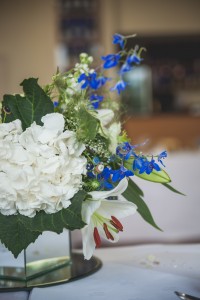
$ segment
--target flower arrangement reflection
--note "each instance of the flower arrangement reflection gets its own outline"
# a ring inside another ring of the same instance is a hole
[[[126,133],[121,128],[118,102],[112,100],[110,93],[120,94],[126,87],[126,83],[123,78],[123,74],[133,69],[142,61],[141,54],[143,49],[136,47],[128,51],[125,49],[126,37],[115,33],[112,43],[120,45],[121,49],[118,54],[109,54],[102,57],[102,65],[95,70],[91,68],[93,58],[84,53],[80,54],[80,62],[71,70],[63,74],[58,72],[54,75],[50,84],[42,88],[38,84],[37,79],[33,78],[26,79],[21,83],[24,93],[20,95],[5,95],[2,104],[2,122],[0,126],[0,241],[16,256],[31,243],[35,241],[39,235],[48,230],[61,233],[65,227],[70,230],[81,229],[83,240],[83,252],[86,259],[90,259],[96,247],[100,246],[102,237],[114,243],[119,239],[119,232],[123,231],[122,218],[133,214],[137,211],[148,223],[159,229],[143,199],[143,192],[134,182],[134,176],[162,184],[175,191],[169,184],[170,178],[163,168],[163,160],[167,155],[166,150],[159,154],[149,156],[137,151],[139,145],[132,145]],[[116,68],[117,79],[106,77],[106,71],[111,68]]]

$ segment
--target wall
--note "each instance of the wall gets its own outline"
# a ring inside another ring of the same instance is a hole
[[[101,0],[102,30],[103,42],[106,51],[108,52],[112,51],[112,46],[109,46],[111,35],[116,32],[123,33],[136,33],[141,36],[152,35],[161,35],[196,34],[200,34],[200,17],[199,19],[200,4],[200,0],[167,0],[169,1],[160,0]]]
[[[166,1],[158,0],[144,0],[140,1],[128,0],[124,0],[119,2],[120,3],[119,7],[120,13],[119,24],[119,28],[123,31],[133,31],[133,30],[139,34],[184,34],[191,33],[200,32],[200,20],[199,16],[200,6],[200,0],[170,0]]]
[[[5,93],[15,93],[21,91],[19,84],[24,78],[31,77],[39,77],[41,85],[42,84],[48,83],[56,69],[54,58],[55,44],[56,44],[55,7],[54,0],[33,0],[19,0],[15,1],[9,0],[1,0],[0,7],[0,98]]]
[[[0,7],[0,97],[5,93],[12,93],[21,91],[18,85],[25,77],[33,76],[39,77],[42,84],[49,81],[56,68],[54,54],[57,42],[56,31],[56,19],[55,0],[33,0],[19,0],[15,1],[9,0],[1,0]],[[100,36],[102,37],[103,53],[108,53],[113,51],[113,46],[111,43],[111,35],[116,32],[128,33],[136,33],[140,35],[170,34],[189,34],[200,33],[200,17],[199,19],[200,4],[200,0],[170,0],[166,1],[156,0],[100,0],[100,11],[101,15],[100,20]]]

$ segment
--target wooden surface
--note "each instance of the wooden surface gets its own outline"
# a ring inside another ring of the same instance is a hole
[[[147,139],[149,139],[149,143],[145,146],[146,148],[159,147],[161,146],[167,148],[167,150],[194,149],[200,148],[200,119],[199,117],[171,115],[159,115],[161,116],[147,117],[126,117],[124,123],[124,128],[127,132],[133,144],[137,144],[143,142]]]

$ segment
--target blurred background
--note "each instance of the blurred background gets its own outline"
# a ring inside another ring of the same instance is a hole
[[[194,0],[82,0],[0,0],[0,100],[5,93],[14,93],[21,92],[20,83],[24,78],[33,77],[38,77],[40,85],[49,83],[58,66],[62,72],[76,64],[80,52],[89,52],[98,62],[99,56],[117,51],[117,47],[112,44],[112,34],[117,33],[124,35],[136,33],[136,37],[126,45],[133,48],[136,44],[147,49],[143,54],[144,59],[141,65],[125,77],[129,84],[127,90],[122,96],[122,101],[125,105],[124,126],[135,145],[149,138],[149,142],[144,146],[144,150],[149,151],[164,149],[169,150],[169,158],[166,162],[168,172],[173,180],[173,185],[188,196],[184,197],[175,195],[161,187],[141,182],[142,187],[148,196],[148,204],[153,211],[160,226],[164,229],[164,234],[150,228],[139,219],[127,220],[127,232],[121,240],[125,243],[151,241],[200,241],[200,221],[199,217],[200,205],[199,193],[200,145],[200,0]]]
[[[126,35],[136,33],[136,38],[129,40],[127,47],[133,47],[137,44],[142,47],[146,47],[147,51],[142,53],[144,60],[141,66],[128,75],[126,79],[129,83],[127,90],[122,97],[126,112],[126,128],[129,134],[136,143],[143,141],[147,138],[151,141],[146,147],[165,145],[171,150],[183,149],[195,149],[200,147],[199,121],[200,111],[200,1],[196,0],[122,0],[21,0],[0,0],[0,99],[4,93],[15,93],[20,91],[19,83],[26,77],[39,77],[40,83],[45,84],[49,82],[57,67],[62,71],[69,69],[77,62],[79,53],[84,51],[92,54],[98,63],[100,55],[111,53],[117,50],[112,44],[112,35],[117,32]]]

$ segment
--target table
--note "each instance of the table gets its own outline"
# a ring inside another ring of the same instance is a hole
[[[4,293],[0,294],[0,300],[42,300],[46,299],[51,300],[83,300],[87,299],[98,300],[105,300],[109,299],[122,300],[174,300],[178,299],[174,292],[176,290],[191,294],[200,297],[200,244],[154,244],[147,245],[116,247],[103,248],[96,250],[95,255],[101,259],[103,263],[103,267],[99,271],[94,274],[82,279],[65,284],[44,288],[34,288],[30,294],[26,292],[10,293]]]

